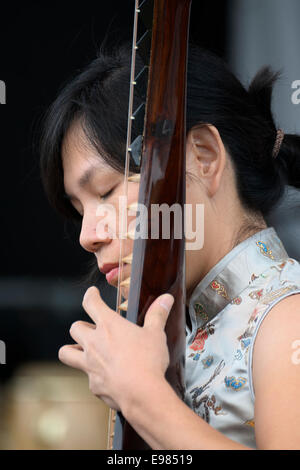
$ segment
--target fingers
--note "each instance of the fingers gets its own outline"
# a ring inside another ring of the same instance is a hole
[[[151,305],[148,310],[145,316],[144,323],[144,327],[149,328],[147,327],[154,328],[160,328],[164,330],[168,317],[174,302],[174,297],[169,294],[164,294],[156,299]]]
[[[83,351],[83,348],[78,344],[72,344],[74,345],[70,345],[75,349],[78,349],[79,351]]]
[[[89,336],[90,332],[95,330],[96,326],[90,323],[82,321],[78,321],[74,323],[73,323],[70,329],[70,334],[73,339],[83,348],[86,341],[86,340]]]
[[[82,304],[83,308],[93,321],[97,324],[102,320],[113,315],[118,315],[113,310],[108,307],[101,297],[98,289],[94,285],[93,287],[88,288],[84,296]]]
[[[60,361],[69,366],[77,369],[84,370],[84,357],[83,352],[80,346],[76,344],[77,345],[66,345],[60,348],[58,355]]]

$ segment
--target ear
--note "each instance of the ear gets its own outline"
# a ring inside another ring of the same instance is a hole
[[[206,189],[209,196],[212,197],[218,190],[227,160],[226,151],[218,130],[214,126],[205,124],[201,126],[197,126],[191,129],[187,137],[187,144],[186,148],[187,160],[187,170],[201,180],[202,183]]]

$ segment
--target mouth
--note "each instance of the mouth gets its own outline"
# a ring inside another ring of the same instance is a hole
[[[101,267],[99,267],[100,272],[101,272],[106,275],[108,273],[112,270],[119,267],[119,263],[108,263],[106,264],[105,264]]]
[[[104,274],[105,274],[106,279],[109,284],[114,285],[117,283],[112,281],[118,280],[119,273],[120,269],[119,263],[111,263],[109,264],[105,264],[100,268],[98,269]],[[123,273],[127,265],[124,262],[123,269]]]

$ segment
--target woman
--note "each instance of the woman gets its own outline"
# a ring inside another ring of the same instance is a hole
[[[300,136],[286,135],[276,128],[271,111],[272,87],[276,77],[267,67],[258,73],[247,91],[218,57],[192,46],[189,57],[187,111],[187,181],[186,202],[193,205],[201,202],[205,208],[203,249],[186,252],[186,286],[189,314],[187,318],[186,383],[185,403],[178,398],[164,378],[168,359],[164,328],[174,298],[166,293],[154,302],[147,313],[144,328],[133,325],[107,307],[95,287],[88,288],[82,305],[94,323],[75,322],[69,331],[76,344],[62,347],[59,353],[60,361],[87,372],[92,392],[112,407],[118,409],[150,446],[156,449],[295,449],[300,447],[299,365],[300,325],[300,265],[289,257],[273,227],[267,227],[265,217],[281,198],[286,183],[300,188]],[[62,91],[49,111],[42,136],[41,167],[43,181],[50,203],[67,217],[81,221],[80,245],[95,255],[98,269],[104,273],[109,284],[117,286],[119,240],[111,235],[110,222],[101,227],[97,213],[100,204],[109,203],[118,211],[118,201],[123,192],[123,175],[126,135],[129,69],[129,53],[125,47],[109,54],[100,53],[98,58]],[[130,182],[128,189],[129,204],[138,199],[138,183]],[[132,240],[126,240],[123,252],[125,256],[132,252]],[[130,276],[130,264],[125,264],[123,279]],[[141,99],[136,95],[136,106]],[[132,164],[131,172],[138,171]],[[123,287],[124,296],[129,294]]]

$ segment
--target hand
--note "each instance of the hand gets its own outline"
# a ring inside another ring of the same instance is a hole
[[[165,294],[159,297],[152,303],[145,316],[143,327],[137,326],[110,309],[101,298],[98,289],[93,286],[86,291],[83,300],[83,307],[95,324],[79,321],[73,323],[70,329],[70,334],[77,344],[63,346],[59,351],[59,359],[65,364],[83,371],[88,375],[90,390],[112,408],[120,410],[132,400],[140,383],[146,384],[154,378],[160,378],[164,380],[165,373],[169,364],[169,354],[164,330],[174,299],[170,294]]]

